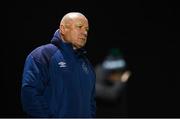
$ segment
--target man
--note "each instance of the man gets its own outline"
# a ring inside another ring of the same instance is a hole
[[[96,106],[95,97],[95,73],[92,66],[85,55],[86,52],[84,51],[83,47],[86,43],[89,27],[87,18],[82,14],[78,12],[70,12],[63,17],[60,23],[59,29],[55,32],[50,44],[44,45],[37,48],[30,53],[27,58],[25,64],[23,75],[21,94],[23,108],[26,113],[31,117],[95,117]]]

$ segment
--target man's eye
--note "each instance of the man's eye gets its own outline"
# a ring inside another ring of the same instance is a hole
[[[76,27],[81,28],[83,26],[78,26]]]

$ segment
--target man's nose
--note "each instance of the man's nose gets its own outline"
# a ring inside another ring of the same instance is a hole
[[[88,32],[86,31],[84,31],[83,34],[86,38],[88,34]]]

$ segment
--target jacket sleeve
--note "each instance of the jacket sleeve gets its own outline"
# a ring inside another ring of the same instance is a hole
[[[49,111],[48,106],[43,96],[43,93],[46,87],[47,80],[48,76],[47,71],[47,67],[38,62],[30,55],[26,60],[24,68],[22,83],[21,92],[21,100],[23,108],[23,110],[29,115],[27,116],[34,117],[49,117],[50,112]]]

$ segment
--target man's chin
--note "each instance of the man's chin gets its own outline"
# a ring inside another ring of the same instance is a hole
[[[77,46],[78,49],[84,47],[85,45],[86,44],[81,44]]]
[[[86,42],[81,42],[83,43],[74,43],[74,45],[72,45],[76,48],[74,49],[79,49],[85,46]]]
[[[74,49],[79,49],[85,46],[83,45],[74,45]]]

